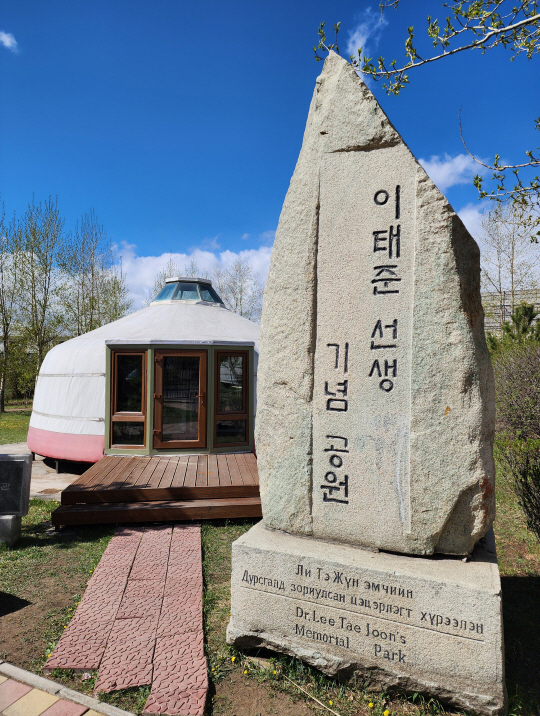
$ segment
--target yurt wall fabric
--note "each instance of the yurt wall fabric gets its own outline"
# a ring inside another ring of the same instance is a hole
[[[178,302],[160,302],[105,326],[56,346],[46,356],[38,376],[28,438],[29,448],[35,452],[59,459],[74,459],[94,461],[103,455],[105,427],[106,363],[106,344],[150,346],[162,344],[215,345],[255,345],[255,365],[258,358],[259,326],[252,322],[224,308],[209,305]]]

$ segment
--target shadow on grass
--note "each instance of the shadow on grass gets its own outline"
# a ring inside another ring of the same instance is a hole
[[[510,700],[525,700],[534,709],[533,713],[540,714],[540,576],[524,576],[522,577],[501,577],[502,589],[506,660],[506,676]]]
[[[112,536],[118,525],[89,525],[63,528],[57,532],[52,528],[50,520],[33,525],[23,526],[20,539],[11,551],[23,550],[34,547],[41,547],[54,546],[59,549],[69,549],[79,544],[84,544],[101,540],[104,536]]]

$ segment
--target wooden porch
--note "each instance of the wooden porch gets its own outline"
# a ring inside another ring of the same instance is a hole
[[[105,456],[62,492],[61,505],[52,515],[52,523],[56,528],[64,525],[209,519],[262,516],[256,458],[251,452],[213,455],[133,456]]]

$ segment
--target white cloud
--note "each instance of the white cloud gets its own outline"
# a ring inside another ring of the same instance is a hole
[[[164,253],[159,256],[137,256],[136,246],[123,241],[122,246],[116,247],[116,252],[122,261],[122,268],[126,276],[130,297],[133,301],[132,310],[139,310],[148,290],[152,288],[157,273],[164,268],[171,258],[177,266],[182,267],[190,265],[192,258],[201,271],[211,273],[218,267],[228,267],[238,258],[246,259],[259,275],[262,282],[266,281],[270,263],[270,259],[272,250],[270,246],[262,246],[257,249],[249,249],[236,252],[226,250],[217,254],[203,249],[195,249],[189,253]]]
[[[382,31],[389,23],[386,19],[380,12],[372,10],[371,6],[368,6],[358,18],[358,24],[349,33],[346,52],[347,56],[353,56],[358,59],[358,49],[362,48],[363,54],[368,57],[372,57],[373,49],[377,47],[379,42]],[[368,82],[370,78],[359,73],[364,81]]]
[[[250,234],[248,233],[244,233],[241,237],[242,240],[247,240],[249,238]]]
[[[438,155],[431,156],[429,160],[420,158],[419,161],[429,176],[441,191],[445,191],[448,188],[460,184],[472,183],[474,176],[479,173],[480,166],[467,154],[459,154],[453,157],[445,153],[442,158]]]
[[[478,238],[481,232],[481,222],[483,213],[488,210],[489,202],[484,201],[484,202],[475,204],[469,203],[460,210],[459,209],[458,214],[471,235],[478,241]]]
[[[263,232],[259,235],[259,239],[264,245],[268,246],[272,246],[275,238],[276,232],[277,231],[271,230]]]
[[[0,31],[0,44],[6,48],[14,52],[18,52],[18,44],[13,34],[4,32],[5,31]]]
[[[219,234],[212,238],[205,238],[201,243],[200,248],[215,250],[221,249],[221,245],[218,243],[218,239],[220,235],[220,234]],[[195,250],[195,247],[192,249]]]

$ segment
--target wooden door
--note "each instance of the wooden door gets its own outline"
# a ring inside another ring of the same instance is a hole
[[[154,412],[154,447],[163,449],[188,448],[196,449],[206,447],[206,406],[207,384],[207,351],[175,350],[155,351]]]

